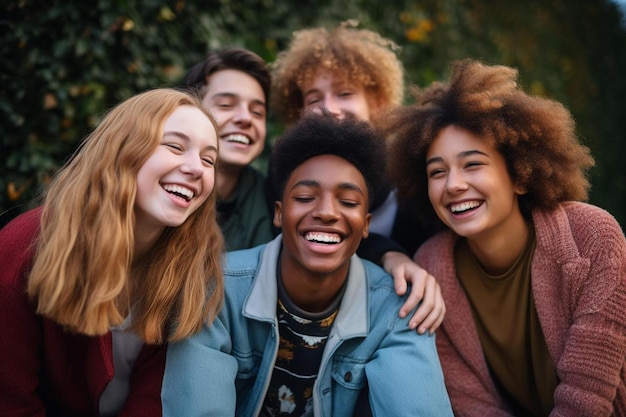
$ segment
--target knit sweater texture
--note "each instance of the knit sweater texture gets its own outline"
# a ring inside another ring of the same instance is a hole
[[[543,333],[559,379],[554,395],[554,406],[550,417],[567,416],[595,417],[606,416],[626,417],[626,240],[620,226],[610,214],[600,208],[580,202],[566,202],[551,211],[536,211],[532,213],[537,242],[531,266],[531,288]],[[488,366],[484,357],[468,300],[456,277],[453,252],[458,237],[449,230],[435,236],[422,245],[413,258],[438,279],[447,308],[446,316],[437,334],[437,346],[455,416],[477,416],[504,417],[512,415],[490,377]]]

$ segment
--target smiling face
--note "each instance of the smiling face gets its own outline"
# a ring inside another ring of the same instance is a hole
[[[362,174],[351,163],[335,155],[321,155],[309,159],[296,168],[291,174],[284,190],[282,201],[276,203],[274,226],[282,228],[283,238],[283,250],[281,258],[281,266],[284,280],[293,277],[321,277],[336,280],[341,284],[347,275],[350,257],[354,254],[362,239],[367,237],[370,217],[368,213],[368,198],[366,184]]]
[[[248,165],[261,154],[264,148],[266,133],[266,99],[261,86],[253,77],[239,70],[228,69],[218,71],[210,75],[207,91],[202,100],[203,105],[211,112],[219,127],[220,151],[220,166],[242,168]]]
[[[480,243],[481,240],[502,237],[509,238],[520,235],[520,228],[525,228],[524,221],[518,202],[518,196],[523,194],[523,190],[512,183],[503,156],[485,141],[466,130],[453,126],[448,126],[442,130],[430,146],[426,158],[427,162],[428,190],[429,199],[439,218],[458,235],[467,237],[470,242]]]
[[[324,109],[339,118],[344,118],[347,113],[352,113],[359,119],[365,121],[370,121],[371,110],[364,87],[356,84],[351,85],[342,82],[329,71],[322,69],[317,72],[310,85],[304,87],[303,96],[303,110],[306,111],[320,112]]]
[[[214,188],[214,167],[217,157],[217,136],[212,123],[202,111],[192,106],[184,105],[178,107],[164,123],[162,137],[160,143],[138,172],[137,179],[137,192],[135,206],[136,224],[135,233],[144,236],[152,236],[161,232],[163,228],[180,226],[190,215],[204,203]]]

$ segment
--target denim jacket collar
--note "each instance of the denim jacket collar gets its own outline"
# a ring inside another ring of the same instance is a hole
[[[341,341],[349,338],[367,335],[369,326],[367,285],[364,268],[359,258],[354,254],[350,260],[350,264],[347,285],[331,335],[337,336]],[[244,304],[243,311],[244,316],[261,321],[274,322],[276,314],[277,296],[277,288],[276,281],[278,260],[282,243],[282,234],[267,244],[261,255],[261,260],[250,292]]]

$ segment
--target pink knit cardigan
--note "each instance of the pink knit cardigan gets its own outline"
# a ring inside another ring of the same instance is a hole
[[[600,208],[583,203],[567,202],[550,212],[534,211],[533,216],[537,242],[532,262],[532,291],[542,329],[560,381],[554,393],[554,407],[550,417],[563,416],[626,416],[626,241],[620,226],[610,214]],[[438,279],[447,308],[447,313],[441,328],[437,331],[437,345],[451,402],[456,416],[511,416],[490,377],[468,301],[457,280],[453,260],[453,249],[457,236],[449,231],[438,234],[422,245],[415,256],[415,260]]]

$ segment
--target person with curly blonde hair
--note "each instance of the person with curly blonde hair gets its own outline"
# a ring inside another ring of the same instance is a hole
[[[223,240],[215,218],[214,168],[219,150],[215,123],[196,98],[174,89],[157,89],[134,96],[111,110],[82,144],[70,161],[54,176],[45,193],[42,206],[20,215],[0,231],[0,325],[5,336],[0,348],[0,415],[161,416],[160,391],[167,343],[192,335],[217,316],[224,296],[221,262]]]
[[[305,112],[327,112],[341,119],[350,114],[376,127],[386,111],[402,104],[404,87],[404,73],[402,64],[396,55],[397,44],[368,29],[357,29],[354,21],[347,21],[331,29],[321,27],[301,30],[294,33],[287,49],[278,54],[276,61],[271,64],[272,78],[271,103],[278,116],[288,125],[294,124]],[[407,282],[412,284],[411,296],[399,312],[403,317],[421,300],[421,305],[409,325],[421,333],[427,331],[433,332],[440,324],[445,313],[445,307],[435,279],[413,262],[409,257],[428,236],[417,224],[411,216],[398,206],[393,185],[388,181],[381,181],[379,186],[372,193],[371,205],[372,219],[369,237],[361,242],[358,255],[381,265],[393,276],[399,296],[407,292]],[[380,170],[384,173],[384,155],[380,155]],[[274,201],[281,196],[275,195]]]
[[[436,223],[441,231],[422,245],[413,258],[438,278],[448,310],[437,337],[438,350],[455,416],[626,416],[626,239],[616,219],[601,208],[585,203],[590,185],[586,173],[594,163],[588,148],[578,141],[572,116],[563,105],[553,100],[529,95],[518,86],[516,69],[498,65],[490,66],[470,59],[455,62],[449,83],[436,83],[416,95],[417,103],[394,111],[386,130],[392,143],[389,155],[391,176],[397,185],[400,198],[411,203],[415,213],[424,223]]]
[[[375,123],[377,114],[388,108],[402,104],[404,92],[404,72],[403,67],[395,52],[399,48],[395,43],[370,30],[353,28],[354,22],[348,21],[330,30],[323,27],[301,30],[294,33],[288,49],[280,53],[272,66],[272,105],[279,117],[287,124],[291,124],[299,120],[302,111],[314,104],[324,107],[330,111],[341,111],[340,105],[333,106],[330,102],[319,99],[320,91],[312,91],[317,78],[322,74],[324,80],[331,80],[333,85],[345,91],[337,91],[336,100],[347,99],[355,94],[349,91],[355,89],[363,92],[367,107],[367,118]],[[333,96],[326,96],[325,100],[331,100]]]

